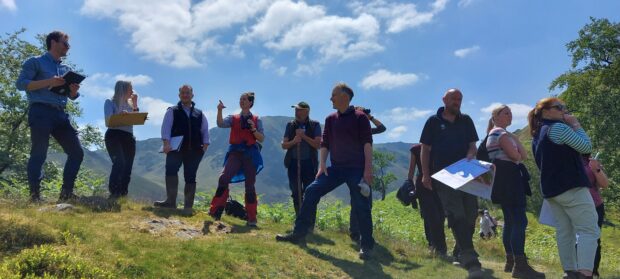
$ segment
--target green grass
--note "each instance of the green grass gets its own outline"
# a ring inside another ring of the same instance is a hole
[[[385,201],[374,202],[373,211],[377,245],[371,260],[365,262],[358,259],[357,248],[345,233],[348,226],[348,206],[335,202],[321,204],[317,222],[318,229],[310,236],[306,247],[275,242],[275,233],[282,233],[290,229],[294,213],[289,205],[259,206],[259,229],[246,228],[244,221],[225,216],[222,220],[233,227],[233,232],[225,235],[210,234],[190,240],[182,240],[169,233],[152,235],[139,228],[148,218],[171,217],[201,229],[204,220],[213,220],[201,210],[192,217],[184,217],[174,211],[158,210],[137,202],[123,201],[118,212],[94,211],[84,206],[72,212],[40,212],[37,207],[20,202],[0,201],[0,239],[18,239],[14,229],[6,229],[6,223],[25,236],[16,242],[4,241],[6,247],[0,250],[0,278],[10,278],[18,274],[26,262],[40,263],[49,272],[48,277],[149,278],[452,278],[465,278],[466,271],[451,264],[431,257],[427,251],[419,212],[409,207],[402,207],[391,194]],[[537,224],[531,215],[526,252],[536,267],[547,272],[547,278],[562,277],[552,229]],[[476,240],[475,244],[490,278],[511,278],[502,271],[503,257],[501,240],[497,238],[488,241]],[[601,273],[607,275],[620,274],[618,242],[620,234],[616,229],[605,228],[603,239],[605,246]],[[453,243],[450,232],[446,230],[449,246]]]

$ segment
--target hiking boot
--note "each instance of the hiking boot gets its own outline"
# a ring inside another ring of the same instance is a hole
[[[176,209],[176,200],[178,188],[178,176],[166,176],[165,180],[166,182],[166,194],[167,196],[165,200],[161,201],[157,201],[152,204],[156,207],[168,208],[172,208]]]
[[[186,183],[184,190],[184,211],[192,211],[195,196],[196,188],[196,183]]]
[[[512,272],[514,264],[514,258],[512,254],[507,254],[506,257],[506,262],[504,268],[504,272],[510,273],[511,272]]]
[[[79,197],[73,193],[61,192],[59,196],[58,203],[63,203],[74,202],[80,199],[79,198]]]
[[[369,260],[371,257],[372,253],[372,249],[368,248],[366,248],[362,247],[359,252],[359,258],[363,260]]]
[[[484,273],[479,265],[475,265],[467,269],[468,273],[467,279],[482,279],[486,277],[484,277]]]
[[[537,271],[532,268],[528,263],[526,255],[514,255],[514,266],[512,272],[512,277],[514,278],[541,279],[545,279],[545,274]]]
[[[276,237],[276,241],[293,243],[294,244],[301,244],[305,243],[305,236],[298,234],[293,233],[289,233],[287,234],[277,234]]]
[[[41,197],[39,192],[34,192],[36,193],[32,193],[31,192],[29,201],[32,203],[42,203],[43,201]]]
[[[209,211],[209,215],[213,217],[214,219],[214,220],[218,221],[220,220],[225,208],[223,207],[219,207],[221,208],[217,208],[213,214],[210,212]]]
[[[247,221],[246,224],[246,226],[256,228],[257,226],[257,222],[255,221]]]

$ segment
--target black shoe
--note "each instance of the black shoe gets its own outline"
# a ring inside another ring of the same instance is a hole
[[[468,279],[481,279],[485,278],[484,273],[481,268],[477,265],[471,266],[473,267],[468,268]]]
[[[34,193],[30,195],[30,197],[29,201],[32,203],[41,203],[44,201],[41,198],[40,194],[38,193]]]
[[[359,252],[359,258],[363,260],[369,260],[371,258],[372,250],[372,249],[362,247]]]
[[[276,241],[287,242],[295,244],[301,244],[305,242],[305,236],[293,233],[288,233],[290,234],[277,234],[276,237]]]
[[[170,203],[168,201],[164,200],[165,201],[157,201],[153,204],[155,207],[166,208],[176,209],[176,204]]]
[[[79,196],[78,196],[73,193],[62,193],[62,191],[59,197],[58,202],[59,203],[64,203],[71,202],[75,202],[79,200]]]

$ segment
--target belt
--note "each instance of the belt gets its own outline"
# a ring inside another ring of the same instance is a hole
[[[57,104],[45,103],[40,102],[36,102],[31,105],[40,105],[55,109],[60,111],[64,111],[65,109],[65,107]]]

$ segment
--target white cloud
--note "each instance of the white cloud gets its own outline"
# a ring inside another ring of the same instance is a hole
[[[163,64],[181,68],[201,66],[204,62],[206,55],[227,53],[237,57],[244,57],[242,46],[247,44],[258,43],[271,50],[278,51],[295,51],[298,55],[298,59],[311,59],[300,64],[306,64],[318,61],[322,63],[352,59],[369,55],[383,50],[377,39],[379,24],[375,17],[365,13],[360,14],[356,17],[329,15],[323,6],[285,0],[204,0],[200,1],[180,0],[138,0],[134,1],[114,0],[86,0],[81,9],[81,14],[97,18],[105,18],[115,20],[119,25],[121,30],[130,34],[132,48],[147,59]],[[233,42],[226,43],[220,41],[224,37],[222,33],[235,27],[240,29]],[[286,67],[279,66],[272,69],[278,74],[285,74]]]
[[[120,74],[115,76],[115,79],[118,80],[131,81],[133,86],[142,86],[150,84],[153,81],[151,77],[147,75],[143,75],[141,74],[133,76],[124,74]]]
[[[351,17],[328,15],[324,7],[319,5],[312,6],[302,2],[295,3],[288,0],[273,3],[255,25],[237,37],[236,44],[239,45],[257,42],[263,44],[266,48],[277,51],[296,51],[298,61],[303,59],[310,54],[309,58],[319,62],[318,66],[329,61],[342,61],[367,56],[385,49],[378,42],[379,24],[373,15],[362,14],[355,18]],[[311,72],[305,67],[298,67],[296,73]]]
[[[106,73],[95,73],[87,78],[81,85],[80,92],[86,97],[92,97],[96,99],[102,99],[111,98],[114,94],[114,88],[116,80],[127,80],[132,81],[133,87],[137,87],[150,84],[152,82],[152,78],[147,75],[140,74],[136,75],[118,74],[113,76],[112,74]]]
[[[420,12],[415,4],[411,3],[395,3],[382,0],[375,0],[369,3],[353,2],[350,6],[356,14],[370,14],[378,17],[385,21],[387,28],[386,33],[398,33],[408,29],[415,28],[424,24],[430,23],[437,14],[445,9],[448,0],[437,0],[430,4],[430,10],[425,12]]]
[[[0,6],[4,7],[9,10],[14,12],[15,11],[17,10],[17,6],[16,5],[15,0],[1,0],[0,2]]]
[[[278,76],[282,76],[286,74],[287,68],[287,67],[275,65],[272,58],[265,58],[261,60],[259,65],[261,69],[268,70],[273,70]]]
[[[393,73],[388,71],[384,69],[381,69],[370,73],[362,80],[361,85],[364,89],[379,88],[384,90],[388,90],[409,85],[416,83],[419,79],[418,75],[411,73]]]
[[[160,126],[162,122],[167,109],[174,105],[171,103],[169,103],[160,99],[149,97],[141,97],[139,101],[141,103],[140,106],[141,111],[148,112],[148,117],[147,124],[155,126]]]
[[[397,139],[401,137],[408,129],[406,126],[401,126],[403,125],[399,126],[398,126],[392,129],[388,132],[387,136],[392,139]]]
[[[454,51],[454,55],[460,58],[464,58],[469,55],[480,50],[480,47],[478,45],[474,45],[474,46],[467,48],[459,49]]]
[[[421,110],[414,107],[409,108],[401,107],[396,107],[381,114],[381,119],[385,118],[387,122],[390,121],[396,123],[409,123],[409,122],[424,118],[428,116],[432,113],[432,110]]]
[[[527,116],[529,112],[534,108],[525,104],[512,103],[510,104],[506,104],[511,110],[513,117],[512,125],[513,124],[523,125],[527,123]],[[488,106],[480,109],[481,113],[482,112],[487,114],[481,117],[487,120],[491,117],[492,110],[502,105],[502,103],[494,102]],[[516,128],[521,128],[520,126]]]

